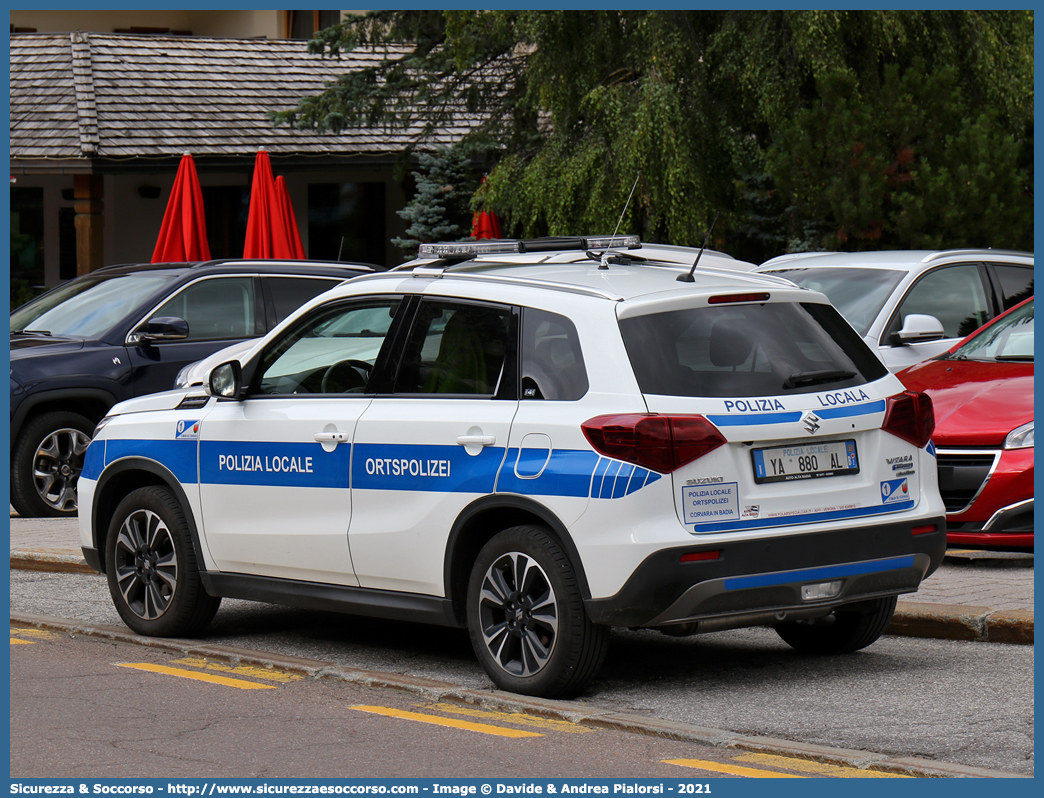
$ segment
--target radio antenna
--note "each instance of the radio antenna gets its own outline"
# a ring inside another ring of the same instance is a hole
[[[610,246],[601,254],[600,261],[599,270],[608,270],[608,253],[619,229],[633,194],[641,175],[640,171],[637,175],[631,190],[626,201],[615,229],[610,240]]]
[[[706,234],[704,242],[699,251],[692,267],[689,272],[678,276],[676,281],[687,282],[694,282],[693,274],[696,268],[704,250],[709,240],[712,231],[720,214],[720,209],[716,214],[712,223]]]

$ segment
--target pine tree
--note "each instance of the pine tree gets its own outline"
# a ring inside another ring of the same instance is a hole
[[[391,241],[403,253],[405,261],[415,256],[420,243],[458,240],[469,236],[472,215],[470,202],[479,180],[470,172],[468,155],[460,148],[441,148],[433,151],[420,153],[418,161],[418,169],[412,172],[416,181],[417,191],[405,208],[396,213],[411,224],[406,231],[407,238],[396,238]]]

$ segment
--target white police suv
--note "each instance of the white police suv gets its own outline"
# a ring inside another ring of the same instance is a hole
[[[926,395],[906,391],[822,294],[770,276],[644,259],[637,238],[609,237],[430,245],[405,268],[353,279],[311,301],[270,333],[242,365],[234,360],[213,368],[208,385],[121,402],[98,426],[79,482],[81,543],[88,562],[106,574],[114,604],[129,627],[142,635],[183,636],[197,633],[214,617],[222,596],[468,628],[480,664],[499,688],[542,696],[575,695],[596,672],[606,655],[610,626],[651,627],[676,635],[769,624],[795,649],[820,653],[851,652],[873,643],[890,623],[898,594],[914,592],[944,557],[945,526],[932,443],[933,409]]]

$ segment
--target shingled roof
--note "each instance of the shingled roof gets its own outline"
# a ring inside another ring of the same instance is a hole
[[[187,150],[198,156],[252,156],[262,146],[273,155],[327,156],[392,155],[401,152],[414,138],[416,130],[379,130],[353,129],[337,134],[295,130],[286,126],[274,127],[266,113],[293,108],[302,97],[319,93],[329,80],[382,58],[380,53],[356,51],[336,59],[310,55],[303,41],[129,35],[76,32],[63,34],[12,34],[10,40],[11,160],[174,158]],[[451,144],[468,132],[468,121],[442,130],[428,145]]]

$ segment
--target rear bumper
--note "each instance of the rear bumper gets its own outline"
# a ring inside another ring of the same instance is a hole
[[[820,616],[839,606],[878,597],[912,592],[941,564],[946,548],[945,518],[940,518],[755,540],[671,548],[654,553],[639,566],[617,594],[609,598],[588,600],[585,607],[592,621],[603,624],[636,627],[660,626],[697,621],[704,627],[725,628],[784,620],[777,614],[786,612],[786,619]],[[840,591],[828,599],[802,600],[801,586],[829,581],[841,581]],[[717,559],[681,562],[681,555],[718,550]],[[934,525],[934,531],[917,535],[912,531]]]

